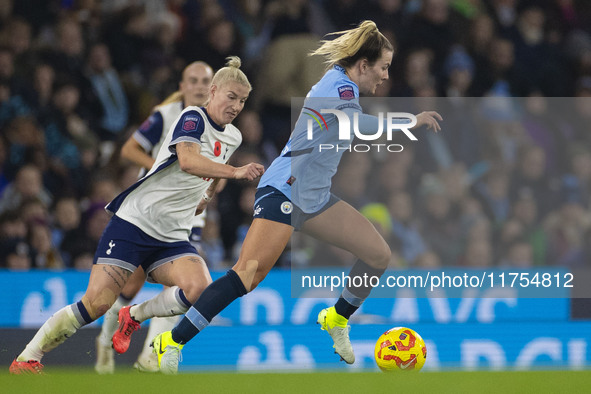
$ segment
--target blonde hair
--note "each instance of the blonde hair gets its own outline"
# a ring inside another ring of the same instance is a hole
[[[156,108],[172,103],[176,102],[180,102],[184,100],[184,94],[179,90],[177,90],[164,99],[161,103],[156,106]],[[182,80],[184,80],[186,71],[189,67],[200,65],[204,66],[206,68],[211,69],[210,65],[203,61],[195,61],[186,66],[183,70],[182,76]]]
[[[326,56],[326,63],[329,68],[337,64],[346,68],[353,66],[359,59],[366,58],[370,64],[374,64],[381,56],[384,49],[391,51],[394,50],[392,45],[384,35],[379,31],[374,21],[366,20],[359,24],[356,28],[348,30],[331,33],[327,35],[340,35],[333,40],[323,40],[320,47],[308,55],[319,55]]]
[[[183,93],[179,90],[177,90],[166,98],[159,104],[155,108],[167,105],[175,102],[179,102],[183,100],[185,98],[184,97]]]
[[[249,91],[253,89],[247,77],[241,69],[240,71],[241,62],[240,58],[236,56],[231,56],[226,58],[226,66],[218,70],[215,74],[212,80],[212,85],[216,85],[218,88],[224,84],[233,81],[248,87]]]

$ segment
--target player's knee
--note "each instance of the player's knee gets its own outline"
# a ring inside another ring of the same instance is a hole
[[[98,305],[94,308],[94,309],[96,313],[96,318],[103,316],[110,308],[112,305],[102,303]]]
[[[210,277],[201,277],[193,278],[189,277],[184,279],[178,283],[178,287],[182,290],[185,296],[189,302],[194,303],[205,289],[211,282]]]
[[[372,249],[370,254],[368,258],[362,259],[372,266],[378,268],[387,268],[390,261],[391,261],[392,253],[390,248],[384,240],[380,245]]]
[[[89,315],[94,321],[104,315],[110,308],[112,305],[102,299],[98,298],[91,298],[85,295],[82,300],[85,308],[86,308]]]
[[[382,268],[387,268],[391,260],[392,256],[392,252],[389,246],[384,242],[384,244],[380,251],[377,267]]]
[[[82,298],[82,302],[88,313],[93,320],[97,319],[104,315],[111,307],[114,303],[118,295],[114,293],[108,289],[104,289],[99,292],[87,291]]]
[[[121,295],[128,299],[133,299],[139,292],[143,286],[145,281],[145,276],[139,275],[132,275],[123,288],[121,292]]]
[[[380,268],[387,268],[392,258],[392,252],[389,246],[385,243],[384,242],[383,250],[382,248],[380,259]]]

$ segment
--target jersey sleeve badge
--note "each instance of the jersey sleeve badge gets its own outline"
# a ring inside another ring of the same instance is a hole
[[[184,131],[193,131],[197,129],[198,121],[199,123],[199,118],[195,117],[189,117],[185,117],[185,118],[183,122],[182,129]]]
[[[345,85],[338,88],[339,97],[344,100],[351,100],[355,98],[355,96],[353,86],[349,85]]]

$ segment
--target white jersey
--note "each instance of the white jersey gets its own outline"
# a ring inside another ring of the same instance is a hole
[[[223,128],[215,124],[204,109],[192,106],[185,109],[167,133],[156,158],[155,164],[145,176],[119,195],[106,208],[123,219],[135,225],[147,234],[159,240],[166,242],[187,241],[190,233],[195,210],[203,195],[213,181],[210,177],[206,179],[186,173],[180,169],[175,147],[180,142],[193,142],[201,145],[201,155],[217,163],[225,163],[240,145],[242,137],[238,129],[229,123]]]
[[[166,137],[168,132],[175,123],[185,107],[183,101],[176,101],[174,102],[156,107],[156,109],[144,123],[134,132],[133,137],[152,158],[156,159],[162,145]],[[193,227],[201,228],[205,226],[206,211],[201,214],[193,217]],[[142,168],[139,173],[140,177],[146,175],[146,169]]]
[[[177,101],[164,105],[158,106],[150,116],[139,128],[132,136],[143,148],[147,152],[155,159],[165,138],[167,133],[174,124],[183,110],[183,101]]]

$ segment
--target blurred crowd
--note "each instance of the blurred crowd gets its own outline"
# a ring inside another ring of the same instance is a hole
[[[244,135],[243,145],[233,158],[233,165],[254,161],[268,165],[285,144],[291,131],[291,97],[303,97],[325,70],[321,59],[306,56],[326,33],[350,28],[364,19],[372,19],[397,48],[389,80],[381,86],[377,96],[440,99],[395,110],[409,112],[426,108],[440,110],[445,119],[441,134],[420,132],[417,144],[404,141],[402,153],[346,153],[334,183],[334,192],[364,213],[393,245],[393,266],[494,266],[585,265],[591,256],[591,134],[587,130],[591,114],[591,2],[581,0],[51,0],[0,0],[0,266],[16,269],[47,268],[89,269],[97,242],[110,216],[102,209],[115,195],[136,181],[139,168],[118,158],[120,147],[159,103],[177,88],[181,72],[188,63],[200,59],[218,70],[228,55],[239,55],[254,90],[236,124]],[[203,252],[210,266],[217,269],[234,262],[252,217],[255,184],[230,182],[212,203],[203,235]],[[351,255],[297,236],[278,265],[349,264]],[[521,96],[518,104],[500,99]],[[474,98],[487,97],[476,110]]]
[[[372,146],[363,141],[345,154],[333,183],[334,192],[362,212],[389,242],[394,253],[392,266],[426,268],[453,266],[478,268],[493,267],[512,267],[524,269],[550,265],[580,268],[587,266],[591,258],[591,148],[588,131],[591,114],[591,89],[589,97],[553,98],[537,96],[525,97],[439,98],[421,97],[394,101],[394,106],[420,110],[425,107],[437,109],[443,117],[442,130],[437,134],[424,130],[414,132],[419,141],[411,141],[400,133],[394,141],[378,140]],[[355,261],[353,256],[336,248],[326,248],[304,239],[297,245],[308,249],[305,259],[313,256],[313,265],[334,262],[347,265]],[[400,153],[385,152],[387,144],[393,144],[391,150],[404,148]]]

